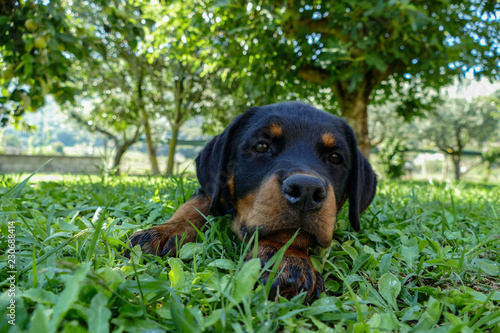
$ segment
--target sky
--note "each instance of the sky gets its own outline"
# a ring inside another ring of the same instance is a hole
[[[475,97],[491,95],[496,91],[500,89],[500,80],[493,83],[490,83],[488,79],[484,78],[479,81],[471,81],[466,85],[461,85],[455,84],[445,89],[451,98],[465,98],[469,101]]]

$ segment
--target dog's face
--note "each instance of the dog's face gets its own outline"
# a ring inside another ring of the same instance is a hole
[[[297,248],[326,247],[331,243],[336,217],[346,198],[350,200],[350,223],[359,231],[359,215],[371,202],[375,193],[376,181],[375,175],[367,161],[358,151],[352,130],[343,120],[332,115],[301,103],[282,103],[251,109],[236,119],[225,131],[210,142],[197,159],[197,174],[202,187],[211,198],[211,212],[215,214],[233,213],[232,229],[245,240],[258,230],[259,238],[285,244],[300,228],[299,234],[292,245]]]

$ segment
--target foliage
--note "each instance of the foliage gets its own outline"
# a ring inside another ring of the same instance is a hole
[[[419,132],[414,121],[405,119],[396,111],[400,106],[398,102],[394,103],[388,102],[387,103],[376,105],[371,105],[369,108],[370,115],[369,120],[369,125],[371,142],[378,148],[378,159],[385,175],[392,179],[400,178],[404,174],[404,170],[406,161],[405,156],[405,152],[415,147],[420,140]]]
[[[4,146],[8,147],[8,146],[20,149],[21,148],[23,148],[23,144],[21,140],[17,136],[12,134],[7,134],[9,135],[3,135],[2,139]]]
[[[495,165],[499,163],[500,159],[500,143],[496,142],[497,143],[490,143],[484,146],[482,151],[482,155],[481,156],[486,165],[485,176],[485,181],[489,178],[491,171]]]
[[[11,120],[18,125],[25,110],[34,111],[44,105],[44,99],[47,94],[52,94],[58,102],[73,101],[74,82],[69,70],[73,63],[90,55],[87,48],[88,42],[96,37],[88,35],[81,25],[70,25],[69,13],[65,12],[68,3],[62,0],[46,1],[22,0],[24,1],[6,0],[0,8],[0,125],[5,126]]]
[[[483,141],[487,141],[491,142],[498,138],[498,119],[494,118],[494,114],[497,110],[493,102],[488,98],[477,98],[470,102],[463,99],[450,99],[437,108],[436,112],[432,112],[426,120],[422,120],[421,127],[425,138],[432,140],[435,145],[444,153],[450,155],[453,159],[455,170],[455,176],[457,180],[460,178],[460,159],[466,146],[470,147],[475,144],[481,146]]]
[[[404,155],[406,148],[403,143],[403,139],[398,138],[393,140],[387,141],[379,145],[379,152],[378,156],[382,164],[385,175],[391,179],[397,179],[404,175],[405,160]]]
[[[499,186],[382,182],[373,206],[362,216],[363,232],[351,232],[344,208],[339,217],[333,243],[328,250],[313,251],[313,263],[326,279],[326,292],[310,306],[303,305],[303,295],[289,301],[281,299],[279,303],[267,301],[264,288],[251,289],[260,270],[250,262],[245,264],[242,259],[249,248],[231,232],[227,218],[207,218],[210,228],[201,232],[197,242],[182,247],[178,258],[145,260],[139,256],[126,261],[121,255],[123,243],[133,231],[163,222],[194,192],[197,183],[188,179],[148,179],[91,177],[67,178],[59,182],[41,181],[30,184],[20,183],[15,178],[3,177],[1,181],[0,228],[3,236],[0,240],[0,281],[6,281],[8,274],[6,255],[9,220],[14,222],[17,243],[16,326],[9,326],[6,315],[1,317],[0,330],[15,332],[24,330],[43,331],[141,332],[147,329],[161,331],[281,331],[299,332],[314,330],[329,332],[342,331],[495,331],[500,329],[500,243],[498,238],[500,222],[496,205],[500,192]],[[0,295],[0,306],[5,309],[9,301],[8,292]]]
[[[152,93],[151,101],[155,109],[163,114],[169,123],[171,128],[169,143],[169,150],[166,174],[172,174],[178,136],[181,128],[187,120],[197,115],[206,115],[209,119],[217,100],[226,97],[222,94],[216,95],[213,90],[212,80],[228,71],[220,65],[221,54],[213,47],[211,39],[207,37],[208,27],[202,17],[202,9],[196,1],[176,1],[164,5],[154,4],[144,7],[144,17],[148,17],[157,21],[149,37],[150,42],[144,46],[154,50],[148,57],[151,64],[149,75],[150,81],[148,87]]]
[[[218,36],[233,70],[231,77],[239,77],[248,91],[247,95],[260,94],[268,102],[287,95],[285,91],[292,91],[300,98],[319,90],[310,84],[316,83],[335,94],[343,116],[348,119],[353,127],[364,152],[369,148],[366,108],[371,99],[383,101],[390,96],[404,96],[399,111],[409,118],[413,114],[418,114],[423,102],[433,102],[432,98],[421,98],[429,95],[428,89],[436,89],[452,82],[456,74],[463,78],[466,72],[474,72],[476,78],[487,77],[499,78],[498,59],[500,45],[496,13],[500,7],[499,3],[486,0],[477,1],[467,0],[451,2],[445,0],[421,1],[342,1],[317,1],[310,3],[302,1],[262,1],[257,3],[213,1],[208,22],[212,22],[214,33]]]
[[[55,141],[57,142],[52,143],[52,151],[56,154],[61,155],[65,155],[64,147],[65,147],[63,143],[59,141]]]
[[[482,154],[482,158],[487,161],[491,163],[489,164],[494,164],[499,157],[500,159],[500,144],[496,143],[494,143],[484,147]]]
[[[154,125],[158,115],[165,114],[172,127],[173,138],[185,120],[195,114],[207,115],[206,131],[216,133],[235,115],[251,105],[260,105],[290,99],[303,99],[334,113],[340,113],[350,121],[365,154],[369,148],[367,105],[372,102],[381,103],[389,99],[396,103],[396,111],[407,119],[422,114],[422,105],[435,102],[437,95],[429,92],[451,82],[454,77],[474,73],[476,78],[487,77],[498,78],[498,25],[494,24],[500,3],[484,0],[410,2],[406,1],[358,1],[354,7],[352,0],[303,2],[295,1],[230,2],[213,0],[195,1],[140,2],[128,0],[65,1],[7,0],[0,13],[0,51],[1,83],[0,104],[3,124],[11,118],[19,122],[25,109],[35,110],[43,104],[45,95],[53,93],[58,102],[73,101],[75,89],[101,90],[99,100],[109,109],[127,93],[140,112],[153,171],[157,172]],[[115,89],[108,89],[114,83]]]
[[[77,107],[71,108],[67,111],[72,119],[80,126],[84,127],[87,131],[101,134],[113,141],[115,150],[112,164],[110,168],[113,174],[120,174],[120,167],[122,158],[130,147],[139,141],[140,136],[143,132],[142,119],[138,113],[135,104],[130,102],[130,96],[118,93],[115,91],[114,95],[110,96],[105,102],[99,104],[97,98],[90,103],[86,104],[88,111],[83,107]],[[119,99],[120,95],[123,99]]]
[[[72,110],[73,117],[88,118],[94,129],[104,134],[115,142],[116,153],[114,160],[114,167],[119,168],[121,157],[131,145],[135,144],[139,139],[140,135],[145,134],[148,151],[152,166],[152,173],[158,173],[158,166],[156,160],[156,150],[153,142],[156,126],[151,126],[150,118],[155,119],[158,114],[151,99],[151,84],[147,85],[148,77],[147,73],[152,71],[153,66],[148,61],[149,50],[143,46],[147,35],[154,25],[153,21],[144,17],[141,4],[126,0],[116,0],[109,2],[95,3],[91,2],[75,3],[71,8],[77,22],[86,26],[101,38],[90,46],[93,51],[92,55],[74,66],[72,70],[74,76],[79,78],[78,94],[81,106],[87,102],[92,105],[92,110],[83,114],[77,114]]]

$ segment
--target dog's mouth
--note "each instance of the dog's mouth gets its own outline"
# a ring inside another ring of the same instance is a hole
[[[259,236],[259,240],[267,240],[282,244],[286,244],[291,239],[295,237],[291,246],[300,249],[314,248],[319,245],[321,247],[326,248],[330,246],[332,239],[333,230],[330,230],[330,224],[326,223],[318,223],[317,219],[315,224],[307,219],[300,222],[292,223],[288,220],[284,219],[279,222],[262,224],[262,223],[257,224],[251,220],[239,220],[237,224],[233,224],[233,230],[244,240],[248,241],[253,234],[258,231]],[[281,224],[277,229],[272,227]]]
[[[286,229],[274,232],[267,235],[263,236],[263,239],[275,242],[282,244],[286,244],[291,239],[295,236],[295,237],[291,246],[296,248],[301,249],[313,248],[319,245],[326,248],[329,244],[325,244],[325,242],[320,240],[317,236],[310,233],[306,231],[299,229]]]
[[[295,234],[299,230],[297,235],[293,242],[293,246],[300,249],[319,246],[326,248],[330,245],[336,218],[336,211],[335,196],[331,186],[326,187],[326,197],[320,207],[311,207],[306,211],[298,209],[294,206],[290,207],[290,202],[282,193],[279,178],[276,174],[265,181],[257,190],[237,200],[236,207],[236,213],[232,222],[232,229],[243,239],[247,239],[258,230],[259,234],[259,239],[268,240],[283,244],[287,243]],[[289,194],[293,196],[294,192]]]

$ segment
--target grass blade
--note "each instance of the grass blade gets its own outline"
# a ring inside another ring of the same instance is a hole
[[[77,270],[67,283],[63,292],[60,294],[59,301],[54,307],[52,316],[49,322],[49,332],[57,332],[58,327],[67,311],[68,311],[73,303],[77,300],[81,286],[81,283],[85,278],[87,274],[90,270],[90,264],[86,263]]]
[[[34,175],[39,172],[42,168],[50,162],[53,160],[51,159],[50,159],[41,166],[34,172],[20,183],[18,184],[8,192],[5,196],[5,198],[10,199],[14,198],[15,197],[19,194],[29,181],[33,175]]]

